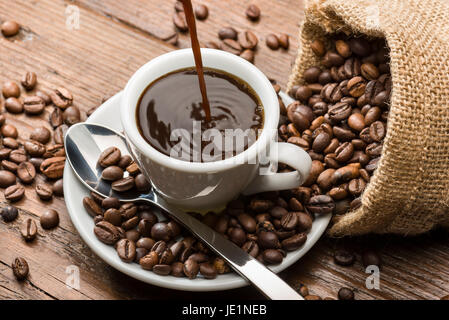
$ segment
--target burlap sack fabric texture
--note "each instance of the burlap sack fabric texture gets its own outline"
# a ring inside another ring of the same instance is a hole
[[[390,49],[392,81],[393,85],[387,131],[380,163],[362,197],[362,207],[346,214],[330,228],[329,234],[335,237],[371,233],[392,233],[404,235],[413,235],[425,232],[438,226],[449,227],[449,0],[311,0],[306,2],[305,19],[300,29],[300,45],[297,58],[289,81],[288,90],[294,85],[303,83],[302,74],[309,67],[320,63],[310,48],[310,43],[317,38],[326,41],[326,36],[336,32],[385,38]]]

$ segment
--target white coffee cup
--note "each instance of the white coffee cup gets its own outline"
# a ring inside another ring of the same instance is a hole
[[[143,66],[134,74],[126,85],[121,103],[121,118],[126,138],[134,158],[157,192],[169,202],[185,210],[197,211],[216,210],[221,208],[241,193],[250,194],[261,192],[296,188],[304,182],[310,172],[311,160],[308,154],[298,146],[286,143],[278,143],[276,137],[279,118],[279,104],[277,96],[270,82],[264,74],[252,64],[237,56],[223,51],[211,49],[201,49],[203,66],[225,71],[247,82],[259,96],[264,109],[264,122],[263,129],[256,142],[244,151],[231,158],[213,162],[190,162],[170,157],[154,149],[141,135],[137,127],[136,110],[141,95],[150,83],[164,75],[177,70],[195,66],[192,49],[182,49],[159,56]],[[260,154],[266,154],[270,160],[277,160],[288,165],[298,171],[260,175]],[[183,88],[174,89],[174,94]]]

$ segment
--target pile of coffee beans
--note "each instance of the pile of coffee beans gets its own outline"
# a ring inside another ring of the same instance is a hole
[[[36,127],[27,138],[22,137],[15,126],[9,123],[5,114],[0,114],[0,132],[1,136],[0,155],[0,188],[4,188],[4,195],[7,200],[13,202],[21,200],[25,194],[24,185],[32,185],[35,181],[37,175],[41,174],[45,181],[34,184],[35,193],[41,200],[46,201],[52,199],[53,195],[63,196],[62,183],[63,170],[65,163],[64,136],[69,126],[82,121],[81,113],[78,107],[74,106],[72,94],[66,88],[59,88],[49,93],[36,89],[38,81],[37,76],[34,72],[28,71],[23,76],[20,83],[27,95],[21,98],[22,91],[18,83],[11,80],[4,83],[2,87],[2,94],[5,100],[4,104],[6,112],[13,114],[24,114],[34,117],[49,113],[48,126]]]
[[[389,65],[389,54],[384,40],[342,36],[337,35],[327,50],[323,42],[317,40],[312,43],[313,52],[321,59],[321,64],[307,69],[304,73],[305,84],[294,86],[289,93],[296,101],[281,110],[285,121],[279,127],[280,140],[295,144],[307,151],[313,160],[310,176],[300,188],[281,193],[289,197],[293,197],[301,202],[309,212],[314,214],[331,213],[340,215],[361,206],[360,198],[377,166],[382,150],[382,144],[386,134],[390,95],[392,86]],[[290,171],[290,169],[280,166],[281,171]]]
[[[107,245],[114,245],[120,258],[125,262],[138,262],[143,269],[150,270],[158,274],[194,278],[200,273],[205,279],[211,279],[230,270],[223,260],[217,257],[201,242],[197,240],[177,223],[155,213],[153,207],[136,203],[127,203],[121,204],[117,198],[110,197],[104,199],[94,193],[83,199],[83,205],[87,212],[94,218],[95,224],[94,232],[98,239]],[[193,213],[196,217],[231,241],[261,262],[267,264],[280,264],[287,252],[299,249],[307,241],[307,234],[311,229],[314,216],[306,211],[300,202],[293,197],[287,201],[280,197],[278,192],[269,192],[258,196],[242,198],[229,203],[225,211],[220,214],[210,213],[204,216]],[[138,167],[128,155],[121,155],[121,151],[114,146],[103,151],[98,160],[99,166],[103,167],[102,178],[110,182],[113,189],[118,192],[124,192],[134,188],[146,193],[150,186]]]

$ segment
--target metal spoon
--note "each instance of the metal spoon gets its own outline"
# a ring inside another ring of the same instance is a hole
[[[121,135],[106,127],[98,125],[85,123],[78,123],[69,129],[65,137],[65,147],[67,159],[75,174],[82,183],[91,190],[104,197],[115,197],[124,202],[145,201],[150,203],[165,211],[172,217],[198,238],[202,240],[208,247],[221,257],[239,274],[251,283],[267,297],[274,300],[304,300],[301,296],[275,274],[258,261],[218,233],[190,215],[169,204],[153,190],[147,194],[141,194],[135,190],[122,193],[117,193],[111,189],[111,184],[101,179],[101,169],[97,164],[100,153],[108,147],[114,146],[120,149],[124,155],[129,153],[125,138]]]

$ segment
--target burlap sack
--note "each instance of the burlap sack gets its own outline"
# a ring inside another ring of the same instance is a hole
[[[385,37],[391,52],[391,69],[393,86],[387,133],[379,166],[362,197],[362,206],[355,211],[347,213],[332,226],[329,232],[331,236],[356,235],[370,233],[393,233],[407,235],[423,233],[437,226],[449,227],[449,0],[311,0],[306,2],[305,20],[300,30],[300,49],[289,81],[288,90],[295,84],[303,83],[302,76],[305,69],[319,62],[310,49],[310,42],[318,38],[325,40],[327,34],[338,32],[361,34],[377,37]]]

